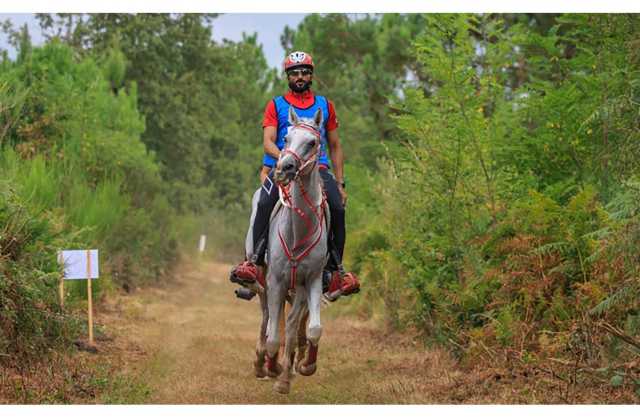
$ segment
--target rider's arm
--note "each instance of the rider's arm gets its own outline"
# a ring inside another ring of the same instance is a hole
[[[327,133],[328,145],[333,168],[336,179],[336,181],[340,184],[344,182],[343,165],[344,167],[344,157],[343,152],[339,138],[338,134],[337,129],[333,129]]]
[[[335,129],[327,132],[328,145],[330,153],[330,157],[333,165],[335,177],[338,184],[338,190],[341,196],[343,207],[346,207],[347,197],[346,191],[342,185],[344,182],[344,172],[343,174],[344,156],[340,141],[338,136],[337,129]]]
[[[263,129],[263,140],[264,152],[269,155],[277,159],[278,159],[280,155],[280,151],[276,145],[277,135],[277,128],[274,126],[265,126]]]
[[[265,154],[266,154],[277,159],[279,158],[280,152],[276,144],[277,138],[277,129],[278,119],[274,101],[270,100],[265,107],[262,126],[263,126],[263,146]]]
[[[343,167],[344,161],[344,157],[337,131],[338,126],[339,126],[334,105],[332,101],[328,100],[329,118],[326,124],[328,145],[335,176],[338,183],[340,186],[344,181]]]

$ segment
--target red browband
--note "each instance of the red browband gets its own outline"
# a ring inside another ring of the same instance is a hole
[[[311,132],[319,138],[321,136],[319,130],[312,126],[304,123],[301,123],[293,126],[294,129],[298,128],[306,130]]]

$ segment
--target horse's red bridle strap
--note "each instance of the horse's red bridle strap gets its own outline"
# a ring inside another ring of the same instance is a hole
[[[293,212],[304,220],[308,230],[310,231],[305,237],[290,249],[280,231],[278,231],[278,236],[282,247],[291,265],[291,272],[290,289],[295,288],[297,268],[298,263],[306,257],[320,241],[324,224],[324,207],[326,200],[326,195],[322,191],[322,200],[316,209],[310,200],[306,192],[300,183],[302,194],[306,204],[318,220],[318,224],[316,228],[312,230],[312,222],[300,208],[294,206],[288,190],[280,186],[280,190]],[[297,257],[293,253],[311,239],[318,231],[316,239],[301,253]]]
[[[308,131],[312,132],[316,137],[320,138],[320,132],[315,128],[306,124],[302,123],[303,124],[298,124],[294,126],[294,128],[307,130]]]
[[[305,222],[308,233],[303,239],[296,243],[290,248],[287,244],[280,231],[278,231],[278,236],[282,247],[291,265],[291,276],[290,287],[292,290],[295,286],[297,269],[298,263],[308,255],[319,242],[322,235],[324,220],[324,208],[326,201],[326,194],[322,191],[322,198],[317,208],[310,200],[307,192],[304,188],[301,181],[297,181],[299,173],[303,172],[308,165],[312,163],[314,168],[318,161],[319,150],[321,135],[319,131],[312,126],[302,123],[293,126],[294,129],[304,129],[314,134],[315,138],[315,145],[319,149],[311,154],[307,160],[303,160],[301,156],[289,149],[284,149],[283,154],[291,154],[300,167],[298,168],[296,176],[293,180],[299,187],[306,206],[310,209],[313,214],[318,221],[318,225],[314,228],[311,220],[301,208],[294,206],[291,196],[287,187],[278,185],[283,200],[286,206],[290,209]],[[293,254],[305,246],[317,232],[318,234],[315,240],[297,256]]]

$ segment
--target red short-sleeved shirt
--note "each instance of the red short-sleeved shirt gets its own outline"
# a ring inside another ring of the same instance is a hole
[[[289,103],[298,108],[306,108],[312,105],[314,100],[314,94],[310,89],[303,93],[295,93],[290,90],[284,97]],[[265,108],[262,127],[272,126],[277,127],[278,121],[275,106],[271,99],[267,104]],[[329,100],[327,100],[328,104],[329,116],[327,123],[327,132],[335,130],[339,126],[333,103]]]

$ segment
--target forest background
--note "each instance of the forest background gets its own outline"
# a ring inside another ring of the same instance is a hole
[[[286,27],[280,39],[285,50],[308,50],[317,64],[313,89],[335,101],[347,162],[348,224],[347,263],[362,279],[363,292],[345,307],[352,314],[381,319],[392,330],[415,333],[424,343],[445,346],[462,362],[484,362],[549,370],[550,364],[567,366],[561,377],[569,379],[579,371],[599,377],[603,385],[640,389],[639,237],[640,233],[640,16],[632,14],[427,14],[383,14],[352,19],[342,14],[311,15],[295,28]],[[198,235],[209,236],[208,256],[228,261],[240,261],[252,194],[257,186],[262,152],[260,122],[266,102],[287,89],[282,73],[269,67],[254,34],[238,42],[211,40],[216,15],[186,14],[38,14],[47,41],[40,47],[32,46],[27,28],[2,27],[19,54],[13,61],[4,50],[0,66],[0,367],[13,367],[56,350],[66,350],[84,330],[79,311],[86,289],[81,282],[69,287],[69,303],[63,310],[55,297],[60,272],[55,255],[62,248],[101,248],[103,280],[93,289],[96,298],[121,288],[128,291],[169,279],[178,258],[194,254]]]

